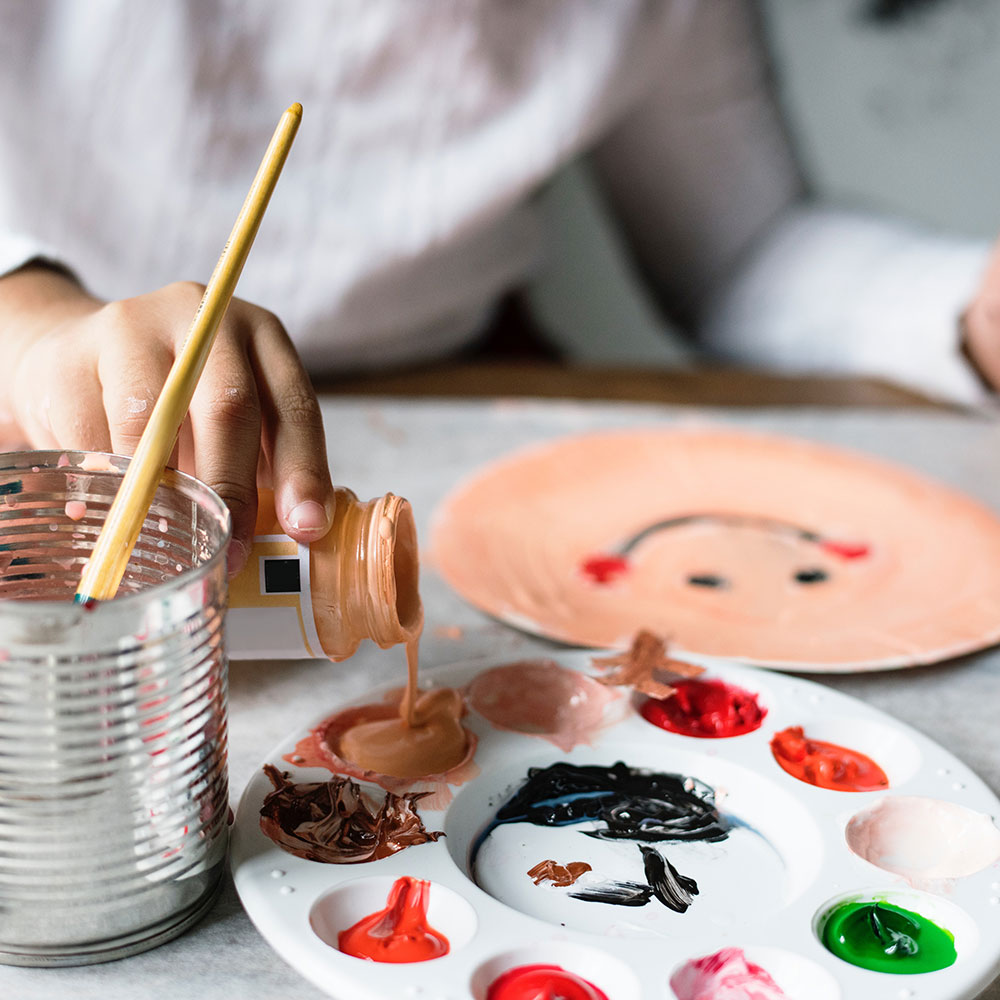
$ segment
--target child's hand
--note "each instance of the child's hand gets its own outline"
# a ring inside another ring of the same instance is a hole
[[[4,422],[34,447],[132,453],[202,297],[203,286],[180,282],[135,298],[105,304],[93,298],[68,276],[47,267],[30,266],[0,279],[0,340],[6,347],[0,378]],[[283,327],[273,314],[244,301],[233,299],[221,324],[178,441],[176,464],[214,488],[228,505],[234,519],[229,571],[236,572],[244,564],[255,524],[258,461],[263,478],[273,482],[279,519],[286,533],[305,543],[322,536],[330,526],[333,498],[320,413],[312,385]]]

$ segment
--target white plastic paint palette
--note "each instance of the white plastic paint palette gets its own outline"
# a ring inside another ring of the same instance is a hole
[[[493,979],[517,965],[556,964],[586,979],[614,1000],[675,1000],[669,981],[672,972],[689,961],[734,945],[766,970],[790,1000],[958,1000],[973,997],[1000,972],[1000,866],[918,888],[853,854],[844,840],[849,819],[889,796],[920,796],[955,803],[996,818],[1000,801],[967,767],[932,741],[876,710],[818,684],[701,658],[707,674],[757,693],[768,714],[757,731],[728,739],[697,739],[664,731],[643,719],[628,696],[610,704],[592,742],[564,752],[542,737],[498,730],[472,710],[464,722],[478,736],[479,777],[454,790],[454,800],[442,811],[419,810],[427,829],[447,835],[377,861],[352,865],[321,864],[292,856],[259,831],[259,807],[273,787],[262,770],[251,780],[241,800],[234,830],[232,862],[237,890],[251,918],[267,941],[299,972],[332,996],[353,999],[483,1000]],[[501,807],[523,783],[530,767],[546,767],[557,761],[608,766],[620,760],[634,768],[692,776],[714,788],[719,809],[733,824],[727,839],[717,842],[654,844],[678,871],[698,882],[698,893],[685,913],[674,912],[654,899],[640,908],[577,900],[569,893],[609,879],[643,881],[642,857],[635,841],[602,841],[583,835],[594,823],[554,827],[509,822],[493,829],[478,851],[474,881],[469,868],[470,849]],[[913,975],[888,975],[853,966],[826,951],[816,935],[823,914],[843,899],[884,900],[923,915],[954,935],[958,958],[948,969]],[[432,961],[395,965],[358,960],[337,950],[337,934],[385,906],[390,887],[402,875],[431,882],[428,923],[449,938],[450,954]],[[879,762],[891,782],[888,791],[852,793],[815,788],[783,772],[772,756],[769,739],[787,726],[803,726],[807,736],[859,750]],[[569,888],[535,884],[526,871],[545,858],[587,862],[593,868]],[[331,774],[320,768],[297,768],[284,760],[307,730],[335,711],[334,705],[277,747],[266,760],[298,782],[326,781]],[[480,662],[422,674],[422,686],[463,686],[489,666]],[[564,653],[555,658],[562,666],[594,675],[589,653]],[[358,703],[380,700],[378,690]]]

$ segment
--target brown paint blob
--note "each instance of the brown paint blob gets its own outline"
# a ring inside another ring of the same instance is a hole
[[[774,736],[770,742],[774,758],[785,771],[801,781],[826,789],[849,792],[862,792],[888,788],[890,782],[881,767],[863,753],[831,743],[807,738],[802,727],[789,727]]]
[[[498,729],[539,736],[548,740],[567,752],[578,744],[591,742],[594,734],[604,723],[605,707],[618,695],[585,674],[561,666],[552,659],[520,661],[492,668],[477,675],[466,688],[466,696],[469,706]]]
[[[528,870],[527,874],[533,881],[535,885],[539,885],[544,881],[548,881],[558,887],[566,887],[572,885],[585,873],[592,870],[591,865],[585,862],[570,862],[565,865],[560,864],[551,859],[547,859],[538,863]]]
[[[260,827],[263,833],[282,849],[298,857],[323,863],[346,864],[361,863],[387,857],[410,846],[438,840],[444,831],[428,832],[418,814],[416,804],[424,796],[416,793],[398,795],[388,792],[380,806],[374,809],[357,784],[349,778],[337,777],[325,782],[296,784],[290,781],[287,774],[268,764],[263,767],[274,788],[265,798],[260,811]]]

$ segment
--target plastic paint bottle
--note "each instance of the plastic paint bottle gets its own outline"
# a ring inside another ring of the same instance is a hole
[[[328,534],[310,545],[300,544],[283,533],[276,516],[273,491],[260,490],[257,523],[249,557],[243,570],[231,580],[227,628],[229,655],[235,658],[324,658],[343,660],[354,652],[362,639],[370,638],[383,648],[413,640],[422,629],[423,611],[418,589],[419,563],[415,523],[409,501],[390,493],[363,503],[350,489],[335,487],[334,521]]]

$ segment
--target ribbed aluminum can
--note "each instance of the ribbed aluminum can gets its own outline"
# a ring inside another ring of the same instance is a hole
[[[116,598],[87,607],[73,602],[80,575],[120,483],[127,459],[76,452],[0,453],[0,963],[40,966],[84,964],[117,958],[150,948],[179,934],[206,912],[221,882],[228,840],[227,726],[227,668],[223,627],[227,593],[225,554],[230,517],[219,496],[193,478],[169,470],[157,492]]]

